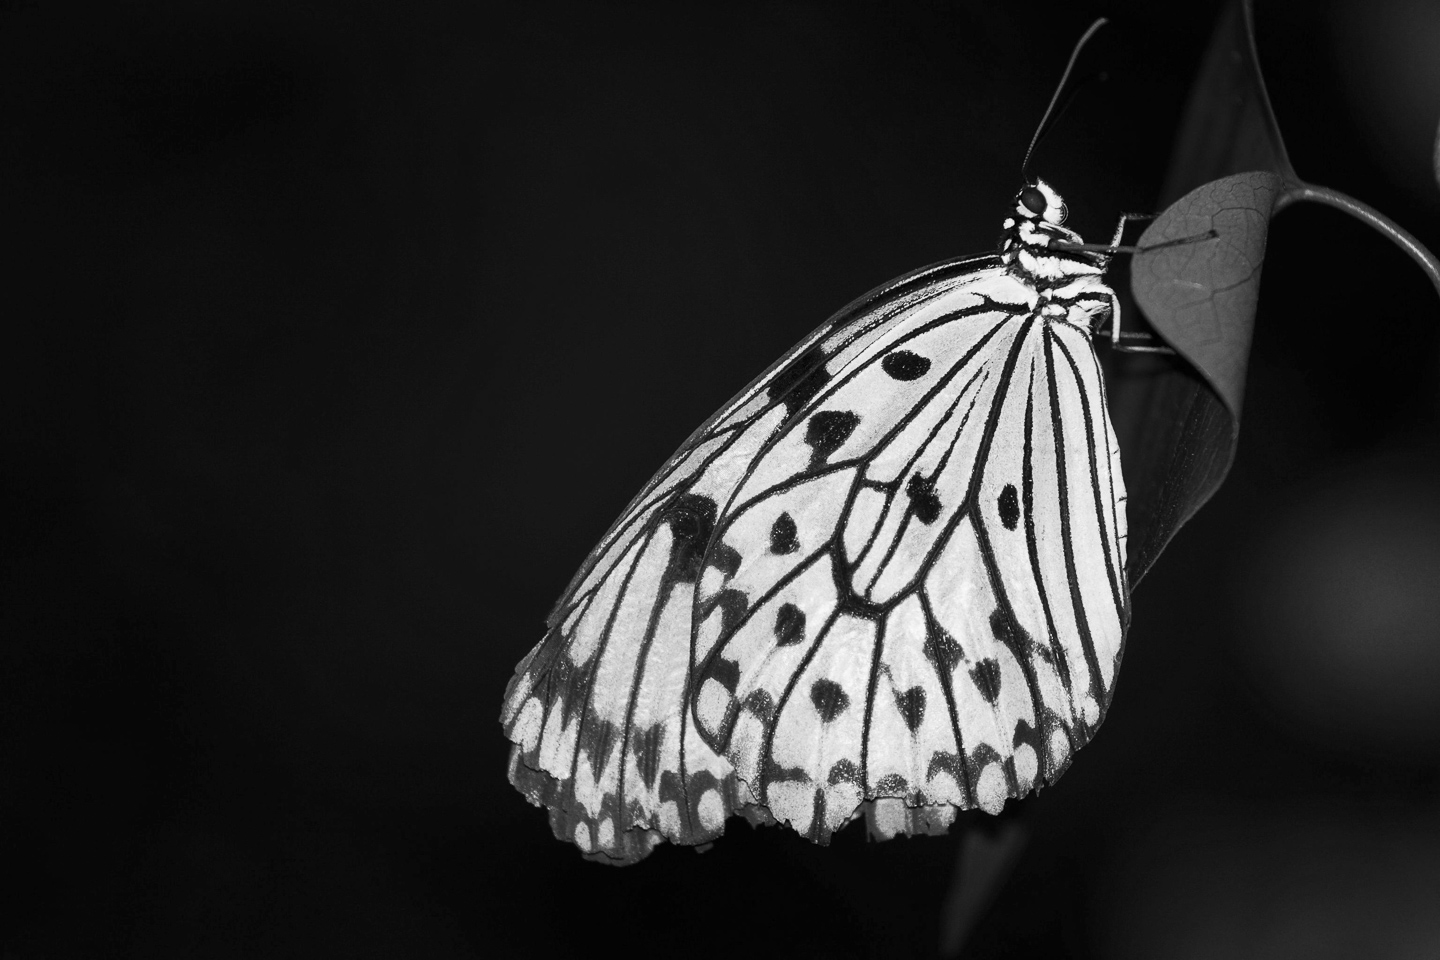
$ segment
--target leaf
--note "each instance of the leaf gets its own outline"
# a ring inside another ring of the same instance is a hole
[[[1132,292],[1158,333],[1194,366],[1235,419],[1239,420],[1269,222],[1284,185],[1277,174],[1258,171],[1227,176],[1200,186],[1166,209],[1142,236],[1132,267]]]
[[[1168,206],[1143,234],[1131,267],[1131,295],[1150,323],[1183,360],[1144,355],[1115,358],[1111,404],[1125,457],[1131,532],[1128,573],[1133,588],[1179,528],[1208,500],[1223,480],[1233,459],[1268,223],[1283,185],[1296,180],[1260,74],[1247,2],[1234,0],[1222,11],[1187,103],[1160,201]],[[1179,239],[1192,242],[1160,246]]]
[[[1221,16],[1190,96],[1161,198],[1168,207],[1141,236],[1131,269],[1131,292],[1136,304],[1180,361],[1116,361],[1112,381],[1112,409],[1125,458],[1131,533],[1128,573],[1133,588],[1176,532],[1210,498],[1227,475],[1236,448],[1269,219],[1292,203],[1308,200],[1338,208],[1385,234],[1420,265],[1440,293],[1440,262],[1411,235],[1371,207],[1334,190],[1304,183],[1293,170],[1271,108],[1258,64],[1249,0],[1232,0]]]

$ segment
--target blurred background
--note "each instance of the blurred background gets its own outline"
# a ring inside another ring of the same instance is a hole
[[[1024,150],[1075,40],[1097,13],[1114,18],[1086,59],[1108,79],[1087,85],[1038,152],[1033,168],[1063,192],[1082,234],[1106,238],[1119,211],[1153,209],[1180,111],[1218,4],[993,4],[541,4],[255,3],[0,6],[0,163],[7,328],[0,346],[3,513],[0,613],[0,856],[15,891],[0,906],[0,957],[576,957],[598,949],[694,956],[934,956],[957,908],[957,838],[867,844],[853,828],[827,850],[737,823],[708,854],[665,848],[625,871],[585,863],[506,782],[500,694],[574,570],[630,497],[692,428],[794,341],[855,295],[909,268],[993,248]],[[968,957],[1435,957],[1440,946],[1440,299],[1400,251],[1336,211],[1300,205],[1277,218],[1270,236],[1239,456],[1229,481],[1139,583],[1122,676],[1104,729],[1056,788],[1016,806],[1030,840],[970,942]],[[1260,57],[1297,172],[1369,202],[1440,250],[1440,197],[1430,163],[1440,103],[1440,8],[1423,0],[1259,3]]]

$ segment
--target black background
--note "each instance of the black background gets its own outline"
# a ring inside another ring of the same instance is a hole
[[[0,860],[15,892],[0,906],[0,956],[573,956],[618,949],[634,955],[856,956],[934,951],[957,857],[954,839],[867,845],[852,829],[827,851],[738,824],[706,855],[666,848],[625,871],[585,863],[506,782],[499,697],[569,577],[630,496],[696,424],[800,336],[856,294],[920,264],[993,247],[1024,149],[1074,41],[1098,12],[1115,18],[1086,58],[1107,80],[1087,85],[1035,157],[1088,239],[1107,237],[1118,211],[1151,209],[1216,4],[519,5],[296,4],[4,5],[0,29],[0,224],[4,225],[3,588],[0,592]],[[1385,956],[1440,944],[1440,696],[1440,500],[1435,463],[1440,300],[1404,255],[1338,212],[1296,207],[1272,227],[1240,454],[1230,481],[1138,586],[1122,678],[1104,730],[1057,787],[1021,805],[1030,840],[1014,876],[972,942],[974,956]],[[1370,202],[1440,249],[1440,196],[1428,164],[1440,101],[1440,22],[1419,0],[1261,4],[1258,43],[1280,123],[1300,175]]]

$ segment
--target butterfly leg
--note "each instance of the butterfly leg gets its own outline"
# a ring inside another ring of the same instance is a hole
[[[1157,339],[1152,334],[1136,331],[1121,331],[1120,326],[1121,309],[1118,296],[1112,293],[1111,298],[1111,317],[1110,336],[1112,348],[1120,352],[1137,353],[1152,353],[1174,355],[1175,351],[1167,346],[1152,346],[1135,344],[1134,341],[1153,341]],[[1126,344],[1121,341],[1132,341]]]
[[[1110,246],[1111,249],[1119,250],[1125,229],[1129,222],[1153,220],[1159,215],[1155,214],[1138,214],[1121,212]]]
[[[1174,354],[1173,350],[1165,346],[1151,346],[1132,343],[1122,345],[1122,340],[1137,341],[1151,341],[1155,339],[1153,335],[1141,332],[1121,332],[1121,310],[1118,296],[1112,294],[1111,301],[1112,316],[1110,333],[1112,348],[1124,352]],[[1135,247],[1125,248],[1120,246],[1124,231],[1130,222],[1154,220],[1158,214],[1139,214],[1121,212],[1109,248],[1117,252],[1136,252],[1141,248]]]
[[[1110,337],[1112,349],[1122,352],[1133,353],[1150,353],[1174,355],[1175,351],[1167,346],[1162,345],[1158,346],[1140,345],[1133,341],[1151,342],[1157,339],[1153,334],[1137,331],[1122,331],[1120,323],[1121,309],[1119,298],[1112,290],[1110,297]]]
[[[1174,355],[1175,351],[1167,346],[1162,345],[1156,346],[1142,345],[1136,341],[1147,344],[1158,340],[1153,334],[1139,331],[1121,331],[1121,304],[1118,296],[1110,287],[1102,287],[1104,300],[1109,307],[1109,333],[1112,349],[1120,352],[1135,353],[1150,353]],[[1103,326],[1096,330],[1097,337],[1103,333]]]

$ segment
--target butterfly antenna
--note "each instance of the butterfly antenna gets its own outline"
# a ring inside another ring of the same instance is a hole
[[[1031,156],[1036,146],[1050,126],[1056,105],[1065,89],[1071,73],[1083,48],[1096,32],[1109,21],[1102,16],[1094,22],[1081,37],[1074,48],[1060,81],[1028,147],[1021,168],[1022,179],[1026,179],[1026,173]]]

